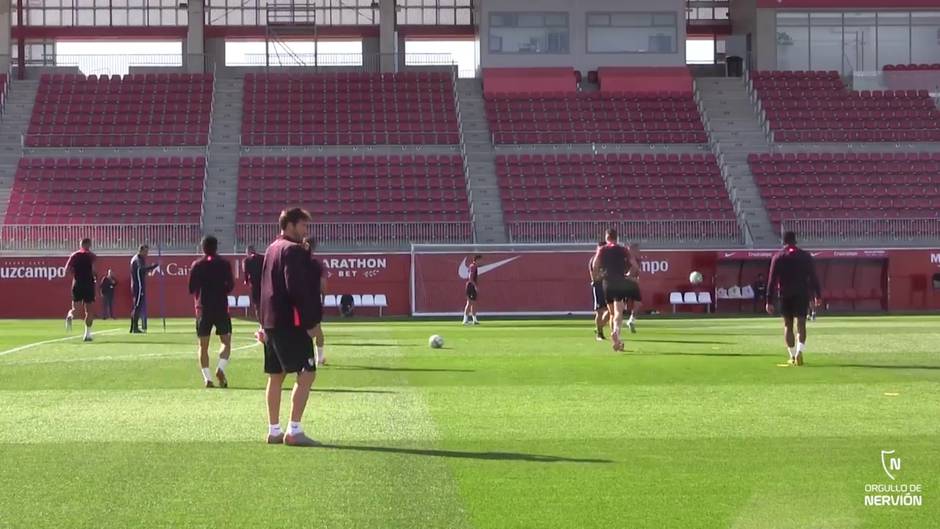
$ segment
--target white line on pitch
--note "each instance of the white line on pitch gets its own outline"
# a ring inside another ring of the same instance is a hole
[[[78,339],[84,336],[80,334],[56,339],[48,340],[27,344],[3,351],[0,351],[0,356],[11,354],[17,352],[34,347],[54,343],[75,339]],[[94,333],[99,335],[104,334],[108,334],[120,331],[122,329],[111,329],[107,330]]]

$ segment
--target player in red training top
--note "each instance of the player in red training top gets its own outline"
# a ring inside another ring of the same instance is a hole
[[[614,229],[608,229],[606,233],[606,244],[598,248],[594,260],[593,269],[595,274],[603,278],[603,283],[605,298],[611,318],[611,337],[614,351],[624,351],[624,344],[621,339],[621,330],[625,308],[627,300],[639,298],[639,287],[636,279],[639,273],[639,266],[635,258],[628,249],[618,244],[618,232]]]
[[[784,236],[784,247],[772,258],[769,275],[766,311],[772,315],[774,311],[774,300],[779,299],[780,311],[784,321],[785,331],[785,339],[789,356],[789,365],[803,366],[803,354],[807,337],[806,324],[808,308],[811,302],[815,306],[819,306],[820,286],[816,271],[813,256],[796,246],[796,236],[794,232],[787,232]],[[798,343],[794,334],[794,319],[796,320]]]
[[[221,342],[218,365],[215,374],[221,388],[228,388],[228,382],[225,372],[231,353],[232,322],[228,310],[228,296],[234,289],[234,279],[230,263],[218,255],[218,239],[211,235],[203,238],[202,245],[204,256],[193,263],[190,270],[188,291],[195,299],[197,337],[199,342],[199,357],[201,370],[206,388],[214,387],[210,373],[208,348],[213,326]]]
[[[96,256],[91,250],[91,238],[83,238],[80,243],[80,249],[71,254],[66,264],[66,270],[73,275],[71,294],[71,305],[66,318],[66,328],[71,331],[72,322],[78,301],[82,304],[83,317],[85,325],[84,342],[92,341],[91,329],[94,319],[94,308],[96,289],[96,281],[97,275],[95,269]]]
[[[470,325],[472,320],[472,325],[479,325],[477,314],[478,284],[478,267],[479,263],[482,259],[482,255],[474,255],[468,268],[468,275],[465,287],[465,293],[467,301],[465,307],[463,321],[463,325]]]

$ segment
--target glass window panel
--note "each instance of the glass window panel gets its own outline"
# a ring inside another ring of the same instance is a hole
[[[810,68],[816,70],[834,70],[841,71],[843,63],[842,58],[842,26],[813,26],[810,31],[811,42],[812,44],[810,60]]]
[[[127,24],[130,26],[140,26],[144,25],[144,9],[128,9],[128,17]]]
[[[590,26],[606,26],[610,25],[611,15],[606,13],[602,14],[598,13],[587,14],[587,24]]]
[[[569,53],[568,30],[559,30],[544,28],[492,28],[490,32],[490,51],[497,53],[516,53],[531,54],[536,53],[560,54]]]
[[[800,27],[792,26],[777,29],[777,67],[781,70],[805,70],[809,69],[809,27]]]
[[[94,26],[94,10],[88,9],[81,9],[77,11],[77,25],[82,26]]]
[[[242,10],[234,9],[227,12],[225,18],[225,24],[231,26],[237,25],[241,25],[242,19]]]
[[[844,15],[844,21],[845,25],[870,26],[876,25],[876,13],[872,12],[846,12]]]
[[[654,26],[676,26],[676,14],[659,13],[657,14],[653,14],[653,18],[652,21]]]
[[[921,25],[911,27],[911,63],[940,63],[940,21],[936,25],[932,26]]]
[[[677,28],[654,27],[642,28],[595,27],[588,29],[588,53],[620,53],[624,52],[637,53],[676,53]]]
[[[878,26],[878,62],[877,67],[880,71],[885,65],[894,64],[907,64],[911,62],[910,57],[910,39],[911,35],[909,26]]]
[[[715,7],[715,20],[723,20],[729,18],[729,8],[725,7]]]
[[[516,23],[517,27],[544,27],[546,25],[546,16],[540,13],[520,13],[517,18]]]
[[[407,11],[406,24],[413,25],[420,24],[422,19],[422,10],[419,8],[407,8],[406,11]]]
[[[112,24],[116,26],[128,26],[128,11],[121,9],[119,10],[112,10]]]
[[[128,5],[131,7],[143,7],[144,3],[143,4],[144,0],[128,0]]]
[[[568,18],[567,14],[563,13],[548,13],[544,15],[544,23],[546,26],[563,27],[568,27]]]
[[[160,25],[160,9],[148,9],[148,16],[147,25]]]
[[[906,12],[879,12],[877,18],[879,26],[886,25],[894,25],[896,26],[901,25],[906,26],[910,24],[910,13]]]
[[[779,12],[777,14],[777,26],[808,26],[808,13],[801,13]]]
[[[78,7],[94,7],[95,3],[95,0],[76,0],[75,3]]]
[[[848,74],[856,70],[861,71],[876,69],[876,26],[845,25],[844,32],[844,42],[845,64],[843,73]],[[848,22],[848,13],[846,20]]]
[[[58,26],[62,25],[61,20],[61,11],[58,9],[49,9],[45,11],[45,25],[50,26]]]
[[[649,13],[611,13],[611,24],[615,26],[649,26],[653,24],[653,14]]]
[[[101,8],[95,10],[95,25],[100,26],[107,26],[111,24],[110,10],[106,9],[99,9]]]
[[[469,9],[458,9],[456,16],[456,25],[471,25],[473,21],[472,15],[472,11]]]
[[[447,9],[441,9],[438,13],[439,19],[438,23],[442,25],[456,25],[456,11],[452,7]]]
[[[842,26],[842,13],[821,12],[823,13],[810,13],[810,24],[814,26]]]
[[[935,26],[940,25],[940,12],[915,12],[917,11],[911,13],[911,23],[914,25],[933,25]]]

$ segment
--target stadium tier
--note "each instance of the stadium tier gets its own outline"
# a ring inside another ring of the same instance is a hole
[[[120,76],[42,75],[25,140],[26,147],[106,147],[129,146],[190,146],[207,144],[212,106],[214,78],[212,74],[153,73]]]
[[[806,219],[846,219],[870,221],[880,219],[940,219],[940,153],[812,153],[788,154],[750,154],[748,160],[773,223],[778,226],[784,221]],[[869,237],[891,236],[898,227],[889,222],[871,225]]]
[[[671,154],[545,155],[497,156],[497,169],[505,219],[513,241],[561,240],[590,240],[603,230],[600,226],[614,219],[635,223],[633,237],[685,240],[738,239],[738,228],[735,213],[724,184],[714,154]]]
[[[570,94],[559,93],[521,93],[488,97],[486,104],[486,111],[494,143],[501,144],[626,143],[703,143],[708,140],[692,93],[669,92],[665,93],[591,92]]]
[[[757,95],[776,142],[927,142],[940,141],[940,111],[926,90],[851,91],[845,85],[837,72],[797,71],[772,71],[751,73],[751,84]]]
[[[5,219],[6,225],[111,224],[199,224],[200,219],[206,161],[204,157],[190,158],[162,157],[158,158],[23,158],[19,162]]]
[[[325,240],[352,243],[402,243],[410,241],[465,241],[471,238],[470,212],[461,156],[455,155],[406,155],[398,156],[270,157],[244,157],[240,160],[237,209],[238,237],[242,241],[267,242],[274,235],[270,224],[287,202],[308,206],[314,215],[315,232]]]
[[[435,72],[409,72],[393,74],[352,73],[329,74],[246,74],[244,86],[244,111],[242,125],[242,143],[246,145],[351,145],[399,144],[458,144],[459,137],[453,77],[449,73]]]

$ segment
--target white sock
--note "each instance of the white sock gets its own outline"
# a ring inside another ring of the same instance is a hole
[[[205,382],[207,382],[211,381],[211,377],[209,368],[202,368],[201,370]]]
[[[797,351],[798,353],[802,353],[805,349],[805,344],[801,342],[797,344]]]
[[[278,436],[282,434],[282,432],[281,428],[279,424],[272,424],[270,425],[269,426],[269,435],[274,436]]]
[[[633,323],[635,322],[635,318],[632,312],[628,319],[628,323]]]
[[[219,370],[224,372],[226,367],[227,367],[229,360],[220,358],[218,362],[218,370]]]
[[[464,315],[463,319],[463,323],[467,323],[469,320],[468,316],[466,315]]]
[[[789,347],[787,347],[787,350],[789,355],[792,360],[793,357],[794,359],[796,355],[795,348]]]
[[[87,338],[91,337],[91,328],[86,324],[85,326],[84,337]]]
[[[318,347],[318,359],[321,363],[325,358],[326,354],[325,353],[325,345],[323,345]]]
[[[473,315],[472,317],[474,322],[478,322],[478,319],[476,315]]]
[[[300,422],[295,422],[291,421],[289,424],[288,433],[293,436],[298,434],[303,433]]]

